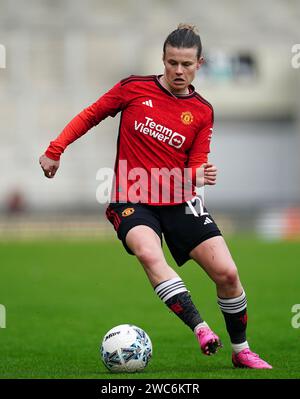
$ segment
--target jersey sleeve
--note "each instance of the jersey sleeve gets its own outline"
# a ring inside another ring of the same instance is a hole
[[[61,155],[69,144],[70,144],[79,138],[92,128],[97,125],[108,116],[113,117],[125,107],[126,103],[123,92],[124,90],[119,81],[115,86],[102,96],[95,102],[83,110],[70,121],[55,140],[51,141],[45,153],[46,156],[54,160],[59,160]]]
[[[205,116],[203,123],[196,136],[194,140],[191,148],[189,152],[188,163],[188,168],[190,168],[192,182],[195,186],[196,180],[196,171],[200,166],[208,161],[208,155],[210,152],[210,144],[212,135],[213,125],[213,110],[209,108],[209,112]]]

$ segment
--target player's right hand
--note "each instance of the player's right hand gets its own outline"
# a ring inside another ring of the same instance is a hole
[[[44,174],[47,178],[53,178],[55,175],[59,167],[60,161],[56,161],[49,158],[44,154],[39,158],[39,162],[43,170]]]

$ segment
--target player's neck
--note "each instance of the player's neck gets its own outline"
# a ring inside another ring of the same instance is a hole
[[[159,77],[159,80],[162,86],[174,96],[188,95],[189,93],[189,89],[187,88],[183,91],[185,92],[180,92],[174,91],[170,85],[168,84],[167,80],[164,75],[163,75]]]

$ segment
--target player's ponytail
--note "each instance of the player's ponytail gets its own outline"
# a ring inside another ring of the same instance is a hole
[[[202,46],[200,37],[195,26],[190,24],[180,23],[177,28],[177,29],[170,33],[166,39],[163,46],[163,54],[165,55],[166,46],[169,45],[176,48],[190,48],[197,47],[197,58],[200,59],[202,51]]]

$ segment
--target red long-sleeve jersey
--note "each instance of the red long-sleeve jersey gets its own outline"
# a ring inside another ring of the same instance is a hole
[[[189,94],[177,96],[172,94],[161,85],[158,76],[131,76],[122,80],[90,106],[85,109],[74,118],[70,122],[56,139],[51,142],[45,153],[48,158],[59,160],[66,147],[108,116],[114,117],[117,113],[121,112],[115,167],[115,175],[112,193],[112,201],[121,202],[142,202],[154,205],[168,205],[183,202],[192,198],[194,194],[193,187],[196,169],[205,162],[210,151],[210,143],[213,125],[213,107],[195,91],[193,86],[189,85]]]

